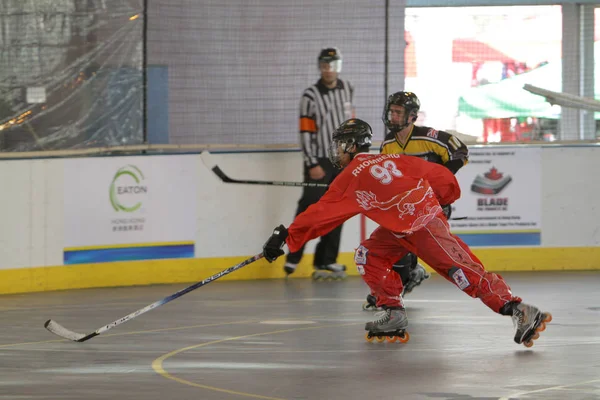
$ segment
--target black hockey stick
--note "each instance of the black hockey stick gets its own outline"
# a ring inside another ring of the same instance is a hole
[[[282,181],[247,180],[242,180],[234,179],[225,174],[222,170],[216,163],[208,151],[203,151],[200,155],[202,161],[208,169],[209,169],[225,183],[260,185],[280,186],[301,187],[320,187],[325,188],[329,187],[329,184],[323,183],[298,182]]]
[[[229,183],[259,185],[283,186],[304,187],[329,187],[329,184],[319,183],[293,182],[285,181],[274,181],[252,180],[240,180],[234,179],[225,174],[219,166],[217,165],[212,156],[208,151],[203,151],[200,155],[202,161],[204,165],[220,178],[222,182]],[[467,217],[458,217],[454,218],[450,218],[449,220],[464,220],[469,218]]]
[[[263,257],[262,252],[234,266],[230,267],[225,270],[220,272],[162,299],[134,312],[111,323],[100,328],[93,332],[86,334],[79,333],[69,330],[51,319],[44,324],[45,328],[51,332],[61,337],[77,342],[84,342],[110,329],[135,318],[140,315],[145,313],[155,308],[159,307],[188,293],[245,266],[258,260]]]

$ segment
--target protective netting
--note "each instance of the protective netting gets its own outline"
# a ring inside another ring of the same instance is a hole
[[[322,48],[334,46],[339,48],[343,56],[343,67],[340,77],[351,81],[355,87],[356,116],[374,122],[379,121],[385,97],[386,2],[382,0],[363,2],[304,0],[230,0],[187,1],[157,0],[149,3],[148,64],[168,66],[169,122],[169,140],[175,143],[225,143],[232,144],[275,143],[298,143],[298,118],[300,97],[303,91],[318,80],[317,57]],[[402,60],[403,1],[394,4],[388,11],[394,31],[388,37],[389,45],[395,51],[388,64],[395,76],[396,88],[402,89]]]
[[[562,108],[549,103],[545,98],[522,89],[527,83],[562,92],[562,46],[563,6],[431,7],[404,8],[402,2],[374,2],[318,1],[183,1],[169,2],[164,1],[150,3],[149,63],[169,66],[169,141],[177,143],[297,143],[297,102],[302,90],[318,78],[315,59],[320,47],[338,46],[344,56],[343,76],[356,84],[356,115],[370,122],[380,139],[384,129],[380,117],[385,95],[405,88],[418,94],[422,104],[418,123],[464,134],[472,141],[492,142],[569,139],[573,131],[582,131],[584,127],[572,126],[565,136],[560,127]],[[574,46],[565,49],[566,60],[579,59]],[[582,75],[582,87],[594,86],[589,75]],[[593,15],[593,7],[587,7],[586,14]],[[390,27],[386,35],[386,12]],[[570,29],[580,31],[577,22]],[[390,57],[386,63],[386,49]]]
[[[44,150],[151,143],[249,145],[298,144],[298,109],[301,92],[320,78],[315,61],[321,48],[336,45],[344,56],[341,77],[354,83],[356,116],[371,123],[378,141],[385,134],[381,116],[386,95],[404,89],[416,92],[422,104],[417,123],[464,134],[473,141],[486,142],[596,138],[596,115],[577,101],[566,106],[552,105],[547,98],[522,89],[525,84],[590,99],[600,96],[593,53],[600,49],[591,39],[600,14],[593,6],[418,7],[405,9],[406,1],[286,0],[6,0],[0,3],[0,147],[4,151]],[[563,71],[581,71],[576,77]]]
[[[563,25],[565,20],[572,39],[586,33],[594,22],[594,8],[589,6],[575,10],[559,6],[441,7],[404,8],[405,2],[374,1],[349,3],[341,0],[324,2],[313,0],[287,1],[261,0],[251,1],[162,1],[150,2],[148,63],[168,68],[168,139],[171,143],[200,144],[222,143],[243,144],[297,143],[297,117],[300,92],[319,78],[315,60],[320,47],[338,46],[345,58],[341,76],[356,84],[356,116],[367,120],[374,128],[377,140],[381,139],[384,129],[380,117],[386,95],[405,88],[417,93],[422,103],[418,124],[461,133],[468,141],[493,142],[595,138],[595,126],[569,123],[568,115],[590,119],[581,109],[553,106],[545,97],[523,90],[526,83],[562,93],[562,63],[580,59],[590,50],[567,45],[563,54]],[[593,64],[578,79],[583,90],[576,95],[594,97]],[[570,21],[569,15],[578,14],[582,20]]]
[[[0,140],[2,151],[45,150],[143,143],[143,17],[142,1],[112,0],[5,0],[0,3],[0,128]]]

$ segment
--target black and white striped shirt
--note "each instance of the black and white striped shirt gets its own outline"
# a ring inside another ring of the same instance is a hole
[[[301,145],[304,155],[305,165],[309,168],[318,165],[318,158],[328,158],[328,149],[332,138],[332,134],[339,125],[346,120],[354,117],[353,95],[354,89],[350,82],[338,78],[336,87],[332,89],[327,88],[320,80],[305,90],[300,100],[300,118],[299,125]]]

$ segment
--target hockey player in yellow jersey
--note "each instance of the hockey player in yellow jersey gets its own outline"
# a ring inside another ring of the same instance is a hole
[[[464,143],[450,133],[423,126],[414,125],[417,120],[420,107],[420,101],[414,93],[401,91],[393,94],[388,97],[382,116],[382,120],[389,131],[381,145],[380,152],[384,154],[404,154],[418,157],[445,166],[454,174],[468,162],[468,149]],[[417,261],[415,254],[409,253],[394,265],[394,270],[400,274],[404,287],[404,295],[410,292],[430,275]],[[362,308],[366,310],[376,310],[376,298],[370,293]],[[451,205],[444,205],[444,211],[449,219],[451,212]]]
[[[429,127],[413,125],[417,119],[420,106],[419,100],[413,92],[398,92],[389,96],[382,117],[384,123],[389,130],[381,146],[380,152],[384,154],[405,154],[419,157],[431,162],[446,166],[454,174],[468,162],[468,148],[457,137],[447,132],[437,130]]]

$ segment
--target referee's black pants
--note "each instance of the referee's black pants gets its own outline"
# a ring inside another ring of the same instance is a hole
[[[340,243],[342,228],[342,224],[320,238],[315,250],[314,261],[315,266],[332,264],[336,263],[339,252]],[[304,187],[302,196],[298,202],[296,216],[304,211],[311,205],[317,202],[325,193],[328,188],[322,188]],[[340,171],[333,166],[327,157],[318,160],[325,173],[325,178],[318,180],[314,180],[310,178],[308,168],[304,166],[304,182],[319,183],[325,183],[330,184],[339,173]],[[304,246],[296,252],[287,254],[286,262],[294,264],[298,264],[303,256],[304,250]]]

